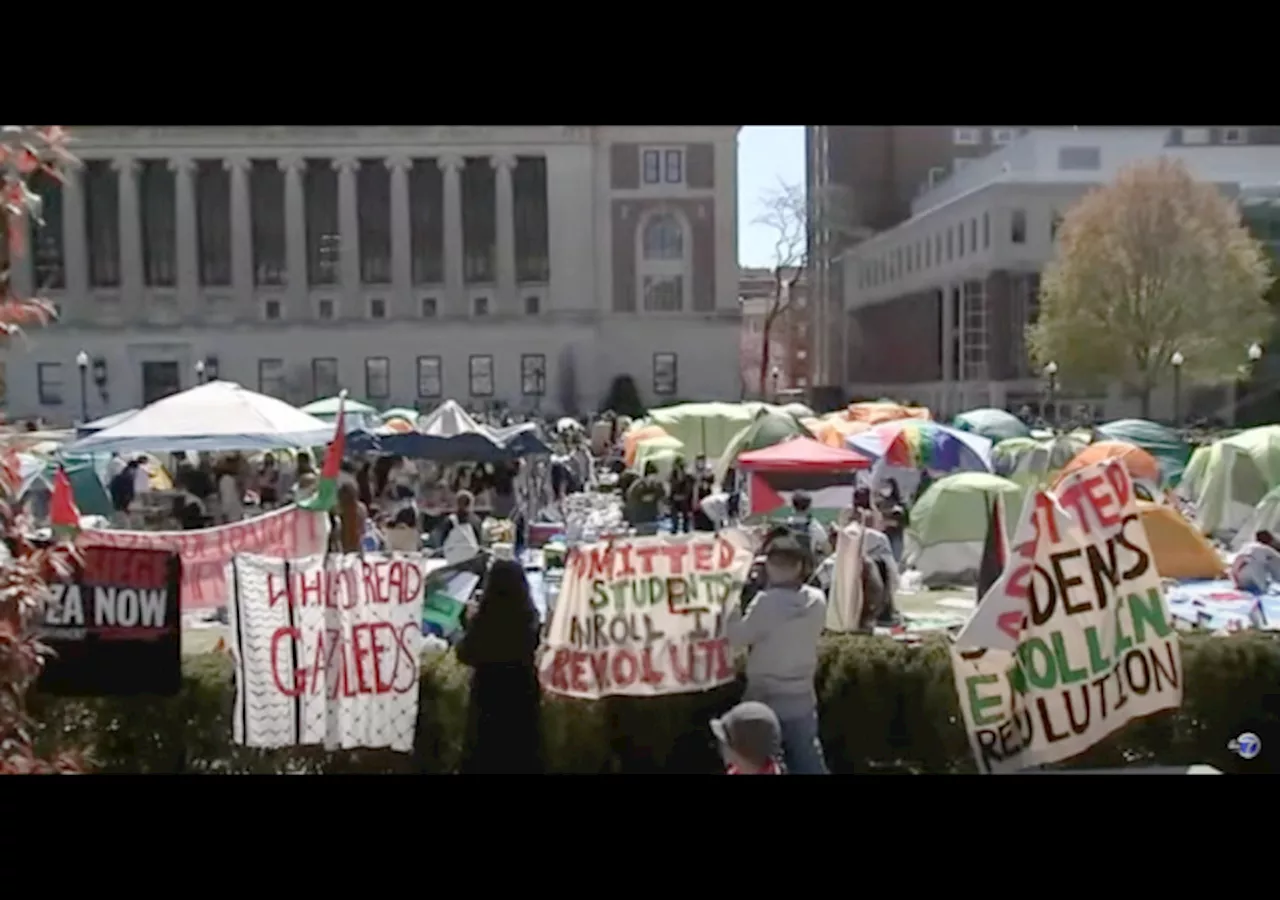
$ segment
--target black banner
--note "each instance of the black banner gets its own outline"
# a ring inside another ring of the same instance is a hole
[[[51,584],[41,638],[57,655],[48,659],[38,684],[39,691],[66,696],[175,695],[181,688],[180,558],[177,553],[162,550],[83,547],[83,567],[73,580]]]

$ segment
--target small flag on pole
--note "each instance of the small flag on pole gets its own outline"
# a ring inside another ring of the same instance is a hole
[[[73,534],[79,530],[81,516],[74,499],[74,493],[68,475],[63,467],[59,466],[54,476],[50,509],[51,525],[55,533],[62,535]]]
[[[337,506],[337,481],[339,476],[341,463],[345,452],[345,400],[348,392],[344,390],[339,393],[339,406],[335,426],[335,434],[326,451],[316,491],[310,496],[298,501],[298,507],[312,511],[330,511]]]

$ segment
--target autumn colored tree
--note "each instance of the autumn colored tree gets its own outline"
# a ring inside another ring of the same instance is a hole
[[[1038,321],[1028,331],[1028,346],[1037,364],[1057,363],[1058,376],[1066,381],[1095,385],[1116,380],[1141,394],[1143,415],[1149,415],[1151,392],[1171,376],[1173,354],[1181,354],[1184,377],[1205,385],[1235,380],[1249,344],[1270,334],[1271,312],[1264,298],[1273,281],[1266,252],[1243,225],[1238,208],[1212,184],[1197,182],[1180,161],[1163,158],[1126,167],[1112,183],[1089,193],[1068,212],[1058,230],[1057,255],[1042,273]]]
[[[28,539],[30,530],[15,503],[18,481],[16,458],[0,456],[0,726],[0,774],[82,772],[84,763],[78,755],[65,754],[53,759],[42,759],[32,747],[34,727],[27,713],[26,695],[38,677],[49,650],[37,640],[50,581],[71,574],[78,561],[72,545],[37,545]],[[40,170],[60,179],[60,168],[72,160],[66,150],[66,134],[60,126],[4,126],[0,131],[0,260],[0,335],[7,339],[19,334],[24,326],[47,323],[53,316],[51,305],[36,297],[19,295],[12,280],[12,263],[28,254],[27,237],[31,223],[41,223],[41,199],[28,188],[28,180]]]
[[[772,259],[769,267],[772,275],[772,290],[766,307],[760,343],[759,366],[759,382],[761,393],[766,392],[771,359],[771,341],[774,329],[780,318],[786,315],[795,300],[795,286],[804,273],[807,250],[807,210],[803,187],[780,182],[777,188],[767,191],[761,198],[763,212],[753,221],[771,232],[773,239]]]

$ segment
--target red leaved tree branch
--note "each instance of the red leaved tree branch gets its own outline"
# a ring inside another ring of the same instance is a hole
[[[15,453],[0,453],[0,774],[67,773],[84,771],[84,760],[79,754],[63,753],[51,759],[41,758],[34,749],[34,724],[27,713],[26,694],[37,680],[49,651],[37,638],[49,593],[48,582],[71,576],[79,560],[72,544],[37,545],[29,539],[31,529],[18,508],[19,472]],[[3,126],[0,130],[0,288],[0,336],[7,338],[20,333],[24,326],[47,323],[54,317],[51,305],[40,298],[19,296],[12,276],[14,263],[27,257],[30,225],[42,223],[40,198],[29,188],[29,179],[41,170],[60,181],[62,168],[75,162],[66,149],[67,135],[61,126]]]

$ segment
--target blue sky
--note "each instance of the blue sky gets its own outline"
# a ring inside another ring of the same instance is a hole
[[[804,126],[743,126],[739,134],[738,181],[739,213],[739,261],[741,265],[762,267],[772,265],[773,237],[769,229],[752,223],[762,212],[760,199],[763,194],[776,188],[780,180],[788,184],[803,185],[805,179]]]

